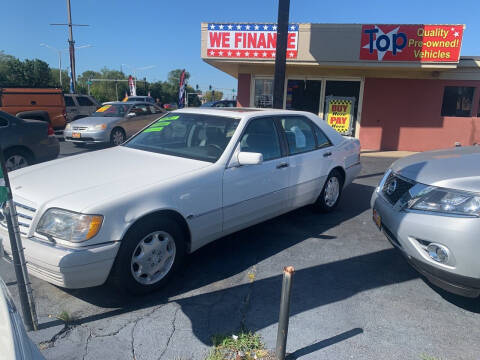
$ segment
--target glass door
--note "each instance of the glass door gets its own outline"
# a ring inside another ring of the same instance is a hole
[[[319,110],[321,87],[322,81],[318,80],[296,80],[290,79],[287,84],[286,99],[286,109],[293,110],[307,111],[315,114],[319,114]]]

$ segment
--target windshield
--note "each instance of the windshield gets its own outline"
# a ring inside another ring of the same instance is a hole
[[[172,113],[157,120],[128,142],[124,146],[131,148],[170,155],[183,157],[205,161],[214,162],[218,160],[222,154],[238,126],[239,120],[232,118],[198,114],[176,113]]]
[[[98,117],[124,117],[128,110],[131,105],[123,104],[109,104],[101,107],[91,116]]]

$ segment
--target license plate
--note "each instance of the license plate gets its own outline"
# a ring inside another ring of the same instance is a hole
[[[378,228],[380,231],[382,226],[381,218],[380,214],[374,209],[373,208],[373,212],[372,217],[374,222]]]
[[[81,133],[74,133],[76,132],[72,133],[72,138],[81,138]]]

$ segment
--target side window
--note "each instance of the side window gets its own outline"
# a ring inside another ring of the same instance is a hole
[[[466,87],[450,86],[446,86],[444,90],[443,99],[442,105],[441,116],[466,117],[471,116],[473,99],[474,95],[474,87]]]
[[[1,117],[0,118],[0,128],[3,127],[7,127],[9,124],[8,120]]]
[[[77,99],[80,106],[94,106],[94,105],[90,99],[86,97],[82,96],[77,97]]]
[[[136,105],[131,108],[130,112],[132,113],[132,112],[136,114],[136,116],[141,116],[150,114],[150,112],[147,106],[148,105],[142,104],[140,105]]]
[[[325,134],[318,126],[314,125],[315,134],[317,139],[317,148],[323,148],[331,146],[332,144],[328,138]]]
[[[149,105],[148,107],[150,111],[152,114],[163,113],[163,111],[159,108],[153,105]]]
[[[264,162],[265,161],[281,157],[281,150],[278,136],[273,119],[271,118],[260,118],[253,120],[249,123],[243,136],[240,142],[240,151],[262,153]]]
[[[70,96],[66,96],[64,97],[65,101],[65,106],[67,107],[71,107],[76,106],[74,102],[72,97]]]
[[[313,150],[316,148],[315,139],[312,127],[309,121],[303,117],[293,116],[291,117],[287,117],[281,118],[281,124],[285,132],[287,140],[290,155],[291,154],[296,154],[304,152]]]

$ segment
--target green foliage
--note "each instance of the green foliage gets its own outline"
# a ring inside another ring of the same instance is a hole
[[[216,335],[212,337],[212,341],[214,347],[205,360],[218,360],[235,359],[238,354],[242,353],[242,359],[250,360],[257,359],[264,359],[268,358],[270,359],[268,351],[266,351],[259,335],[252,332],[243,331],[236,335]]]
[[[211,91],[206,91],[204,96],[204,100],[205,98],[207,102],[213,101],[217,101],[222,99],[223,97],[223,92],[219,91],[215,91],[213,97],[213,92]]]
[[[0,50],[0,87],[26,87],[41,88],[50,87],[61,88],[67,94],[70,89],[70,78],[67,70],[62,70],[62,85],[60,85],[59,69],[52,68],[44,61],[37,59],[22,61]],[[128,91],[128,75],[120,71],[104,67],[99,71],[86,70],[77,78],[77,93],[87,94],[90,89],[90,94],[100,102],[122,100]],[[160,81],[149,83],[137,78],[137,95],[147,95],[149,91],[152,97],[163,103],[178,103],[179,83],[182,69],[174,69],[168,73],[167,81]],[[189,106],[200,106],[200,101],[197,95],[189,95]],[[124,80],[122,81],[92,81],[90,87],[87,83],[93,79],[108,80]],[[187,93],[195,93],[194,89],[187,85],[186,89]],[[186,71],[186,79],[190,79],[190,74]],[[221,99],[222,95],[220,91],[218,95]]]

